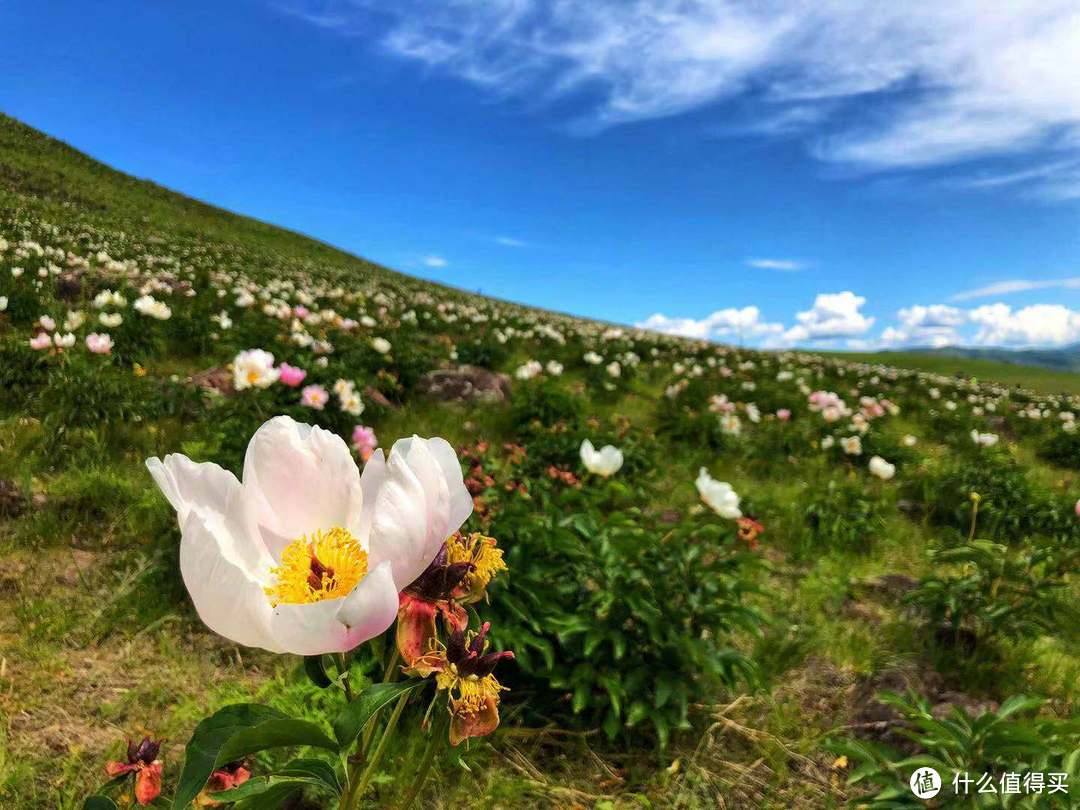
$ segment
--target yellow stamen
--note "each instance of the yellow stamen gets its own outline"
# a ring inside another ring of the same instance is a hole
[[[451,564],[463,562],[472,562],[474,569],[465,579],[465,589],[471,593],[480,593],[496,574],[507,569],[502,550],[498,548],[495,539],[476,532],[466,536],[456,533],[447,540],[447,562]]]
[[[319,531],[300,537],[284,549],[281,555],[281,564],[270,571],[276,578],[276,585],[264,589],[273,604],[306,604],[346,596],[367,573],[367,554],[354,537],[345,528],[335,527],[326,532]]]

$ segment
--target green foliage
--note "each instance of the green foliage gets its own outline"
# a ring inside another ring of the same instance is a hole
[[[948,717],[936,718],[927,700],[913,692],[906,697],[886,691],[878,699],[897,710],[904,723],[901,733],[915,744],[916,753],[908,755],[876,743],[856,739],[834,740],[829,744],[830,750],[848,757],[851,769],[848,785],[866,787],[870,792],[858,799],[860,806],[889,808],[927,806],[910,791],[909,778],[917,768],[932,767],[941,774],[943,795],[951,795],[951,774],[962,773],[975,780],[988,772],[997,781],[1003,773],[1067,773],[1070,790],[1080,773],[1080,721],[1033,714],[1045,703],[1042,699],[1018,695],[1006,700],[997,711],[984,713],[975,718],[955,706]],[[1012,797],[985,794],[980,797],[992,806],[1055,806],[1050,796],[1034,794],[1008,802]],[[975,800],[976,790],[970,787],[968,802]]]
[[[964,545],[930,551],[932,569],[904,599],[914,606],[941,638],[956,647],[966,638],[972,647],[996,637],[1023,638],[1051,632],[1066,612],[1063,599],[1067,583],[1062,575],[1066,567],[1058,553],[1049,548],[1026,548],[1010,550],[1007,546],[983,540],[974,540]]]
[[[756,558],[734,550],[731,530],[727,524],[685,524],[662,528],[633,506],[602,513],[572,490],[553,495],[536,489],[531,493],[535,502],[512,501],[498,517],[497,532],[504,541],[511,574],[508,585],[493,593],[492,609],[499,615],[493,626],[500,644],[516,651],[522,679],[540,685],[550,700],[566,693],[570,704],[555,704],[545,710],[581,716],[587,723],[600,723],[610,739],[630,731],[651,730],[663,747],[674,730],[689,728],[688,712],[694,696],[722,684],[753,679],[753,664],[731,644],[736,630],[756,631],[764,617],[746,601],[754,589],[751,571]]]
[[[1038,452],[1041,457],[1054,464],[1064,468],[1076,470],[1080,469],[1080,433],[1074,431],[1070,432],[1058,428],[1045,440],[1039,445]]]
[[[576,427],[582,415],[582,405],[580,400],[547,380],[539,379],[515,387],[512,398],[511,415],[512,422],[516,429],[526,434],[531,434],[556,425],[572,428]]]
[[[884,506],[880,499],[869,494],[865,482],[853,476],[841,478],[831,478],[810,488],[804,501],[803,524],[796,537],[794,550],[802,557],[828,550],[868,552],[885,529]]]

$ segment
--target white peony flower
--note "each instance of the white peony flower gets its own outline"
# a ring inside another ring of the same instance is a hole
[[[590,439],[584,439],[580,447],[580,455],[582,462],[588,471],[606,478],[616,473],[622,467],[624,459],[622,451],[612,445],[606,445],[599,450],[595,449]]]
[[[999,438],[997,434],[989,433],[979,433],[977,429],[972,429],[970,436],[973,442],[980,447],[989,447],[997,444]]]
[[[347,651],[385,631],[397,617],[398,593],[424,571],[442,545],[471,514],[472,504],[453,448],[443,439],[408,438],[396,441],[387,460],[377,449],[360,473],[345,442],[336,434],[280,416],[266,422],[250,440],[241,481],[214,463],[196,463],[181,454],[148,459],[147,468],[176,511],[181,529],[180,571],[199,616],[211,630],[241,645],[303,655]]]
[[[862,455],[861,437],[857,435],[847,437],[841,438],[840,443],[842,450],[849,455]]]
[[[695,483],[696,487],[703,502],[721,517],[728,519],[738,519],[743,515],[739,507],[740,499],[729,483],[717,481],[711,477],[705,467],[701,467]]]
[[[252,349],[238,353],[233,362],[233,381],[235,390],[244,390],[250,388],[267,388],[279,379],[280,373],[278,369],[274,367],[274,355],[261,349]]]
[[[874,455],[870,460],[868,464],[868,468],[871,473],[883,480],[888,480],[894,477],[895,473],[895,465],[889,463],[879,456]]]

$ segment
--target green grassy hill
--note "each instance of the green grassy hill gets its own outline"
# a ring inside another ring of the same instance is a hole
[[[495,733],[439,753],[416,808],[836,807],[864,800],[894,807],[907,796],[908,756],[973,772],[1075,771],[1080,673],[1076,571],[1080,403],[1067,376],[938,357],[764,353],[676,339],[495,301],[410,278],[288,231],[219,210],[119,173],[6,117],[0,131],[0,807],[73,809],[106,782],[105,762],[123,758],[126,738],[163,737],[164,796],[176,789],[188,740],[200,718],[229,704],[256,701],[321,724],[345,705],[346,693],[378,682],[395,644],[359,646],[331,686],[315,685],[299,657],[235,644],[203,625],[181,573],[178,519],[143,466],[148,457],[177,453],[241,474],[249,439],[264,421],[280,413],[340,435],[363,465],[373,430],[381,449],[412,435],[445,437],[457,455],[474,510],[461,530],[495,537],[509,567],[465,613],[473,629],[490,620],[492,649],[513,650],[517,658],[499,665],[501,723]],[[427,739],[421,723],[436,689],[428,682],[401,705],[399,729],[371,774],[356,793],[356,808],[401,806]],[[613,474],[581,456],[583,440],[619,447],[623,461]],[[342,807],[322,785],[309,784],[280,807]],[[276,749],[245,758],[258,779],[290,759]],[[279,461],[266,467],[303,490],[299,465]],[[325,772],[357,770],[311,748]],[[285,363],[306,373],[298,386],[282,377]],[[119,798],[131,789],[127,782],[105,787]],[[274,354],[260,367],[253,348]],[[212,500],[223,484],[195,494]]]
[[[1058,370],[1030,365],[971,357],[950,356],[946,354],[927,352],[886,351],[871,353],[837,353],[836,356],[856,362],[887,365],[947,376],[956,376],[988,382],[995,382],[1053,394],[1080,394],[1080,373]]]

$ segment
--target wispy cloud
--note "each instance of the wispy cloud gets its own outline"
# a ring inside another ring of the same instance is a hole
[[[431,254],[424,257],[421,261],[424,266],[431,268],[441,268],[446,267],[449,263],[444,257],[435,254]]]
[[[519,248],[526,247],[527,243],[523,240],[507,236],[497,236],[493,238],[497,244],[508,247]]]
[[[1011,172],[974,181],[974,187],[1033,186],[1052,199],[1080,197],[1080,169],[1046,163],[1080,160],[1080,7],[1074,0],[1019,0],[1007,3],[964,0],[942,3],[888,3],[840,0],[801,2],[718,0],[594,0],[585,4],[552,0],[464,0],[443,4],[404,0],[391,5],[369,0],[291,0],[290,10],[315,24],[351,33],[366,29],[388,52],[473,83],[498,97],[548,101],[573,97],[580,113],[575,130],[588,133],[621,123],[669,116],[732,100],[752,110],[747,121],[735,128],[766,137],[800,132],[816,157],[870,171],[949,165],[977,158],[1009,156]]]
[[[950,300],[956,302],[1018,293],[1028,291],[1059,288],[1066,289],[1080,289],[1080,276],[1059,279],[1041,280],[1016,279],[997,282],[981,287],[961,292],[951,296]]]
[[[746,265],[754,268],[790,272],[804,269],[807,265],[804,261],[789,259],[759,258],[752,258],[745,261]]]

